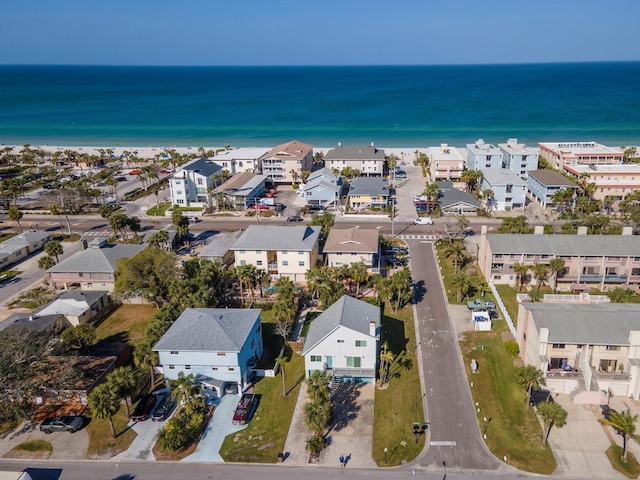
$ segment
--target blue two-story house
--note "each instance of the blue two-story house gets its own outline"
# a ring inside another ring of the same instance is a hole
[[[523,208],[525,205],[527,190],[527,182],[521,178],[518,174],[510,170],[501,168],[482,169],[483,176],[480,189],[483,193],[486,189],[492,190],[494,195],[492,199],[487,200],[487,210],[510,210],[514,208]]]
[[[251,380],[252,368],[256,366],[264,351],[261,326],[260,309],[205,309],[187,308],[167,331],[153,348],[159,354],[159,362],[162,367],[166,381],[177,379],[180,372],[187,376],[192,374],[196,377],[206,378],[208,386],[215,388],[220,397],[229,384],[236,384],[238,390],[242,391]]]
[[[331,205],[338,205],[342,186],[342,182],[340,176],[335,174],[332,169],[325,167],[310,174],[301,189],[301,192],[307,205],[325,207]]]

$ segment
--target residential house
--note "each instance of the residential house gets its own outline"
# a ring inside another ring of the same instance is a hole
[[[62,315],[66,318],[70,325],[75,327],[90,322],[99,318],[113,306],[107,291],[97,291],[99,290],[87,291],[74,290],[64,292],[51,302],[39,311],[34,316]]]
[[[516,173],[511,170],[499,168],[482,169],[483,177],[481,181],[480,191],[483,192],[487,189],[492,190],[494,195],[493,199],[487,201],[487,209],[492,210],[510,210],[514,208],[523,208],[525,205],[527,190],[527,182]]]
[[[218,176],[222,169],[219,165],[208,159],[200,158],[191,161],[179,167],[175,173],[169,178],[169,182],[171,201],[172,205],[177,205],[183,207],[204,207],[209,205],[209,193],[219,182]]]
[[[478,265],[486,279],[496,284],[507,284],[516,285],[520,278],[513,268],[515,263],[532,266],[537,263],[549,264],[552,259],[561,258],[565,261],[564,270],[558,273],[557,278],[546,278],[547,283],[557,283],[557,290],[585,290],[590,287],[605,291],[617,286],[638,290],[640,283],[640,238],[631,234],[631,228],[624,229],[625,235],[600,235],[526,234],[481,234],[478,250]]]
[[[356,177],[351,182],[348,196],[348,200],[350,208],[356,211],[366,209],[383,209],[387,207],[390,195],[388,181],[381,177]]]
[[[535,147],[530,147],[524,144],[519,144],[517,138],[511,138],[505,143],[498,144],[503,156],[503,166],[508,169],[514,172],[523,178],[527,178],[529,171],[538,169],[539,148]]]
[[[463,153],[457,148],[448,146],[447,144],[441,144],[441,147],[429,147],[429,180],[432,182],[440,180],[459,180],[464,169],[465,165],[465,158]]]
[[[370,146],[343,146],[342,143],[338,143],[338,147],[330,150],[324,156],[325,167],[341,171],[346,168],[350,168],[359,171],[362,175],[369,176],[382,176],[384,172],[385,160],[385,154],[384,150],[376,148],[372,142]]]
[[[363,263],[370,269],[379,267],[379,231],[374,228],[368,228],[353,227],[349,228],[332,228],[330,231],[322,251],[327,257],[327,266],[332,267],[346,265],[352,265],[356,263]]]
[[[224,265],[231,265],[234,261],[234,253],[231,247],[243,232],[241,230],[233,232],[221,232],[217,233],[208,239],[208,242],[203,249],[199,252],[198,257],[212,261],[217,261]]]
[[[311,172],[313,165],[313,146],[300,142],[294,140],[277,146],[272,149],[263,155],[260,159],[263,174],[269,176],[274,183],[298,183],[302,177],[302,172],[307,171]]]
[[[317,266],[321,226],[286,226],[264,225],[250,225],[233,244],[231,248],[234,253],[234,263],[236,267],[251,264],[261,269],[266,269],[271,278],[286,277],[297,283],[306,283],[305,275],[308,270]]]
[[[623,163],[623,151],[616,147],[609,147],[593,142],[565,142],[563,143],[539,143],[540,151],[540,155],[546,158],[550,165],[557,169],[561,169],[563,165],[568,164],[593,165],[614,165]]]
[[[301,193],[307,205],[327,207],[331,205],[337,206],[339,203],[343,184],[340,176],[335,174],[331,169],[325,167],[310,174],[301,188]]]
[[[242,147],[221,151],[209,160],[218,165],[224,170],[228,171],[232,175],[243,172],[258,173],[261,171],[261,165],[260,158],[269,150],[266,148],[249,148]]]
[[[635,163],[630,164],[602,165],[590,165],[568,164],[563,165],[563,170],[578,178],[584,175],[588,177],[588,183],[594,183],[596,187],[593,197],[599,200],[603,200],[608,197],[612,200],[622,200],[627,195],[640,189],[640,165]]]
[[[620,303],[542,303],[523,302],[519,305],[516,336],[521,356],[525,364],[534,366],[543,372],[546,385],[552,392],[569,394],[584,389],[598,392],[610,390],[616,396],[640,400],[640,305]]]
[[[172,251],[178,247],[180,243],[180,238],[177,234],[177,230],[174,225],[170,225],[160,229],[163,231],[167,232],[168,237],[166,241],[162,242],[159,247],[168,251]],[[142,241],[143,244],[148,245],[150,239],[154,234],[158,233],[159,230],[150,230],[145,232]]]
[[[85,290],[98,290],[113,291],[115,283],[115,272],[118,260],[125,258],[131,258],[145,249],[147,245],[109,244],[103,239],[96,239],[89,243],[89,248],[80,251],[69,257],[47,270],[56,289],[67,289],[75,287]]]
[[[45,243],[52,239],[52,234],[49,232],[25,231],[0,243],[0,269],[5,269],[11,265],[22,260],[31,254],[43,248]]]
[[[302,353],[305,360],[305,371],[308,377],[313,371],[323,371],[332,376],[345,378],[355,382],[373,382],[376,377],[376,367],[378,360],[378,345],[381,322],[381,315],[379,307],[370,304],[345,295],[328,308],[311,323]]]
[[[42,315],[26,312],[18,312],[11,315],[0,322],[0,331],[10,328],[25,328],[33,330],[39,333],[54,333],[58,334],[66,328],[71,326],[70,322],[61,314]]]
[[[438,205],[443,215],[456,215],[475,216],[481,207],[473,195],[465,191],[455,188],[453,182],[449,181],[440,181],[436,183],[440,187],[440,192],[438,198]]]
[[[541,204],[544,208],[554,204],[553,197],[558,191],[567,188],[577,190],[579,186],[554,170],[543,169],[539,170],[530,171],[527,179],[528,189],[534,199]]]
[[[261,175],[248,172],[244,172],[235,175],[225,182],[217,187],[213,190],[212,199],[213,204],[217,206],[225,205],[232,209],[239,209],[243,210],[249,208],[259,202],[260,197],[265,193],[268,175]]]
[[[479,139],[474,144],[467,144],[466,151],[466,165],[468,170],[482,170],[490,168],[497,169],[503,168],[503,151],[493,145],[485,143],[483,139]]]
[[[225,309],[187,308],[176,320],[153,348],[158,353],[159,361],[166,380],[176,380],[180,373],[207,379],[206,383],[216,388],[218,396],[224,395],[224,384],[236,384],[241,392],[252,379],[252,367],[256,366],[264,351],[261,324],[260,309],[247,309],[229,308]]]

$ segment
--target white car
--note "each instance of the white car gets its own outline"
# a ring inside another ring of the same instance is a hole
[[[430,217],[419,217],[414,220],[414,224],[417,225],[433,225],[434,223],[433,219]]]

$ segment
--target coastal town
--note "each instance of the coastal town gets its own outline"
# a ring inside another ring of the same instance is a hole
[[[594,141],[542,142],[531,146],[508,137],[496,146],[478,138],[463,146],[388,148],[373,143],[317,147],[296,139],[270,147],[78,147],[39,145],[1,146],[0,152],[0,457],[17,460],[212,463],[258,463],[289,467],[361,468],[388,471],[395,467],[441,474],[483,471],[506,477],[524,472],[554,476],[601,478],[639,474],[636,428],[640,405],[640,153],[635,146],[607,146]]]

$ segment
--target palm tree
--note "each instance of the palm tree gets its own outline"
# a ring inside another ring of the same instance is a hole
[[[292,183],[295,184],[297,183],[298,177],[299,176],[297,171],[295,169],[291,169],[289,173],[290,173],[292,179]]]
[[[182,372],[179,372],[177,379],[168,381],[172,389],[172,396],[178,397],[180,403],[188,403],[195,395],[197,393],[198,387],[194,385],[194,374],[186,375]]]
[[[382,346],[380,354],[380,381],[381,385],[385,385],[388,381],[389,369],[395,357],[392,351],[388,349],[388,344],[386,341]]]
[[[551,275],[553,279],[553,292],[555,295],[557,288],[557,278],[558,274],[564,270],[565,266],[565,259],[557,257],[549,261],[549,270]]]
[[[307,392],[312,402],[321,401],[328,401],[330,396],[329,387],[329,379],[323,371],[316,370],[311,373],[307,379]]]
[[[115,194],[116,201],[119,201],[118,196],[117,188],[118,184],[118,181],[112,176],[110,176],[106,178],[104,182],[109,188],[112,193]]]
[[[14,206],[15,207],[10,207],[8,211],[9,220],[17,222],[19,228],[22,233],[23,229],[20,223],[20,220],[23,216],[23,214],[18,208]]]
[[[549,265],[541,263],[535,263],[531,268],[536,277],[537,285],[538,290],[543,285],[546,280],[549,273]]]
[[[62,226],[61,213],[64,213],[66,222],[67,223],[68,231],[70,235],[72,234],[71,225],[69,220],[68,215],[66,210],[61,210],[61,208],[56,204],[51,204],[49,208],[51,213],[58,216],[60,223],[61,229],[62,231]]]
[[[529,269],[529,266],[517,262],[513,264],[513,271],[518,275],[519,289],[520,292],[527,282],[527,277]]]
[[[360,297],[359,296],[359,292],[361,284],[367,280],[368,276],[368,271],[366,266],[363,262],[359,262],[352,265],[350,269],[350,276],[353,281],[356,285],[356,298]]]
[[[455,274],[452,278],[452,285],[456,288],[457,302],[460,302],[469,292],[471,285],[470,281],[468,276],[461,272]]]
[[[112,417],[118,412],[120,405],[120,400],[113,386],[108,383],[103,383],[94,389],[89,396],[88,400],[93,416],[99,419],[108,419],[111,431],[112,438],[116,438],[116,432]]]
[[[552,427],[555,426],[559,428],[563,427],[566,423],[567,413],[562,407],[562,406],[555,402],[545,402],[538,405],[537,410],[538,414],[541,416],[546,429],[542,442],[542,447],[545,447]]]
[[[155,381],[154,368],[158,361],[158,354],[152,349],[158,339],[150,338],[148,337],[136,346],[134,352],[134,362],[140,367],[144,367],[149,368],[151,387],[155,386]]]
[[[601,423],[607,426],[612,426],[623,438],[623,461],[627,462],[627,439],[631,438],[637,441],[639,440],[639,436],[635,434],[636,428],[636,422],[638,418],[638,415],[632,415],[629,409],[622,413],[616,412],[611,412],[608,419],[600,419]]]
[[[485,200],[487,210],[490,214],[492,210],[494,205],[495,193],[492,188],[487,188],[482,191],[482,195]]]
[[[541,301],[544,295],[541,289],[539,288],[531,288],[528,292],[528,297],[530,302],[532,302],[536,303]]]
[[[55,265],[56,265],[56,261],[51,256],[47,255],[44,255],[38,259],[38,267],[43,270],[47,270]]]
[[[458,274],[458,262],[462,262],[464,259],[464,246],[459,242],[455,242],[450,244],[445,252],[446,258],[453,257],[454,265],[454,272]]]
[[[427,184],[425,189],[422,194],[428,198],[428,207],[430,212],[434,210],[434,207],[437,203],[440,193],[440,186],[436,183]]]
[[[483,177],[482,171],[476,170],[466,170],[462,172],[460,179],[467,184],[470,193],[472,193],[476,190],[480,183],[480,181]]]
[[[127,366],[123,367],[117,368],[108,376],[108,382],[112,385],[119,397],[124,399],[127,417],[130,417],[130,412],[131,396],[134,392],[137,386],[137,379],[134,371],[131,366]]]
[[[62,255],[64,252],[63,248],[60,242],[56,240],[51,240],[44,245],[44,249],[47,255],[51,257],[55,257],[57,264],[59,261],[59,255]]]
[[[156,248],[161,248],[169,240],[169,236],[167,230],[161,230],[156,232],[149,237],[149,246]]]
[[[526,401],[529,402],[533,390],[538,390],[545,382],[543,372],[537,368],[531,365],[527,365],[522,367],[517,367],[516,372],[517,380],[519,384],[527,389],[527,397]]]
[[[304,405],[305,417],[305,422],[310,431],[313,432],[315,437],[322,437],[327,424],[331,417],[331,402],[312,401]]]

